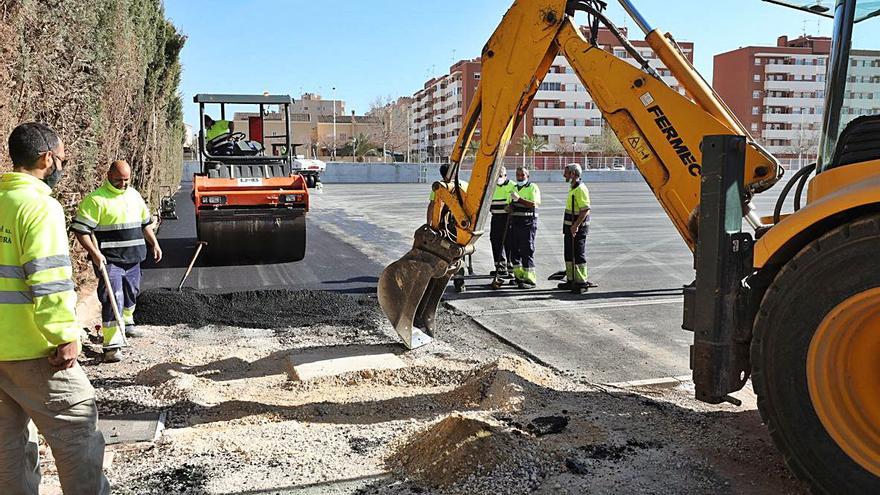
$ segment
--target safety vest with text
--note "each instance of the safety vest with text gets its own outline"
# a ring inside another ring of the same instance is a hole
[[[109,263],[124,264],[141,263],[146,257],[147,252],[143,229],[152,223],[152,217],[142,197],[134,188],[130,187],[123,191],[113,186],[108,180],[102,186],[85,197],[80,204],[70,230],[87,235],[94,233],[100,250]]]
[[[52,190],[39,179],[28,174],[12,172],[0,176],[0,361],[16,361],[42,358],[49,355],[59,345],[77,340],[80,336],[80,326],[76,320],[75,310],[76,300],[64,213],[60,204],[50,196]]]

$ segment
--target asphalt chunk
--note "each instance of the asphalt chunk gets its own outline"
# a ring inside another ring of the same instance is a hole
[[[377,330],[384,318],[375,296],[356,296],[316,290],[271,290],[238,292],[223,294],[205,294],[192,289],[178,291],[170,289],[145,290],[139,295],[134,319],[138,324],[167,326],[184,324],[194,327],[218,325],[265,329],[278,329],[327,325],[348,326],[368,330]]]

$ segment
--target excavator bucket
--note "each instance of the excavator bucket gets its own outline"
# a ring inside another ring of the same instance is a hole
[[[441,298],[451,277],[458,270],[467,249],[447,239],[439,232],[424,224],[416,233],[413,248],[399,260],[386,267],[380,277],[377,290],[380,306],[408,348],[413,349],[429,343],[433,340],[435,314]]]

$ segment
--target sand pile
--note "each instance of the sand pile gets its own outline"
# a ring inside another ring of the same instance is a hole
[[[387,461],[388,466],[397,473],[416,482],[437,487],[449,486],[471,477],[484,477],[497,470],[498,467],[516,456],[522,456],[522,442],[502,426],[490,424],[481,420],[455,415],[444,419],[425,430],[416,434],[398,449]]]
[[[461,385],[446,395],[445,400],[449,405],[457,407],[476,408],[487,410],[514,411],[520,409],[530,392],[536,388],[548,388],[553,389],[561,386],[558,379],[537,365],[518,357],[507,355],[500,358],[472,372]]]
[[[374,296],[355,296],[315,290],[272,290],[240,292],[224,294],[208,294],[189,289],[178,291],[171,289],[148,290],[140,294],[134,319],[140,324],[167,326],[183,324],[195,327],[218,325],[270,329],[305,327],[320,325],[330,325],[347,326],[367,330],[377,330],[385,319]]]

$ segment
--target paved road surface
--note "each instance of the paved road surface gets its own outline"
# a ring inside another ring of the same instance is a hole
[[[492,261],[488,238],[479,240],[474,258],[475,276],[468,278],[466,294],[446,293],[447,300],[493,330],[558,369],[595,381],[604,383],[688,374],[688,349],[692,335],[680,329],[683,285],[693,280],[692,255],[646,186],[641,183],[590,184],[594,212],[588,243],[590,278],[601,286],[582,297],[559,291],[545,277],[563,267],[561,220],[566,193],[565,184],[543,184],[537,247],[537,268],[540,281],[537,290],[521,291],[513,288],[493,291],[488,286]],[[313,193],[313,209],[309,216],[307,257],[303,262],[277,265],[197,268],[188,285],[211,292],[261,288],[308,288],[353,291],[373,291],[381,269],[404,254],[411,246],[413,232],[423,223],[429,185],[407,184],[327,185],[322,193]],[[178,194],[179,221],[166,222],[160,235],[169,259],[162,268],[148,269],[145,283],[151,287],[175,287],[191,255],[195,236],[188,184]],[[758,203],[762,212],[770,209],[771,196]]]
[[[316,289],[351,292],[374,292],[381,266],[350,245],[320,229],[320,223],[308,216],[306,257],[302,262],[281,264],[229,266],[207,266],[201,258],[187,281],[186,285],[207,292],[227,292],[256,289]],[[165,253],[165,259],[158,265],[144,264],[144,288],[176,288],[195,250],[196,236],[193,204],[190,199],[191,183],[184,183],[176,195],[178,220],[165,220],[160,228],[159,239]]]

